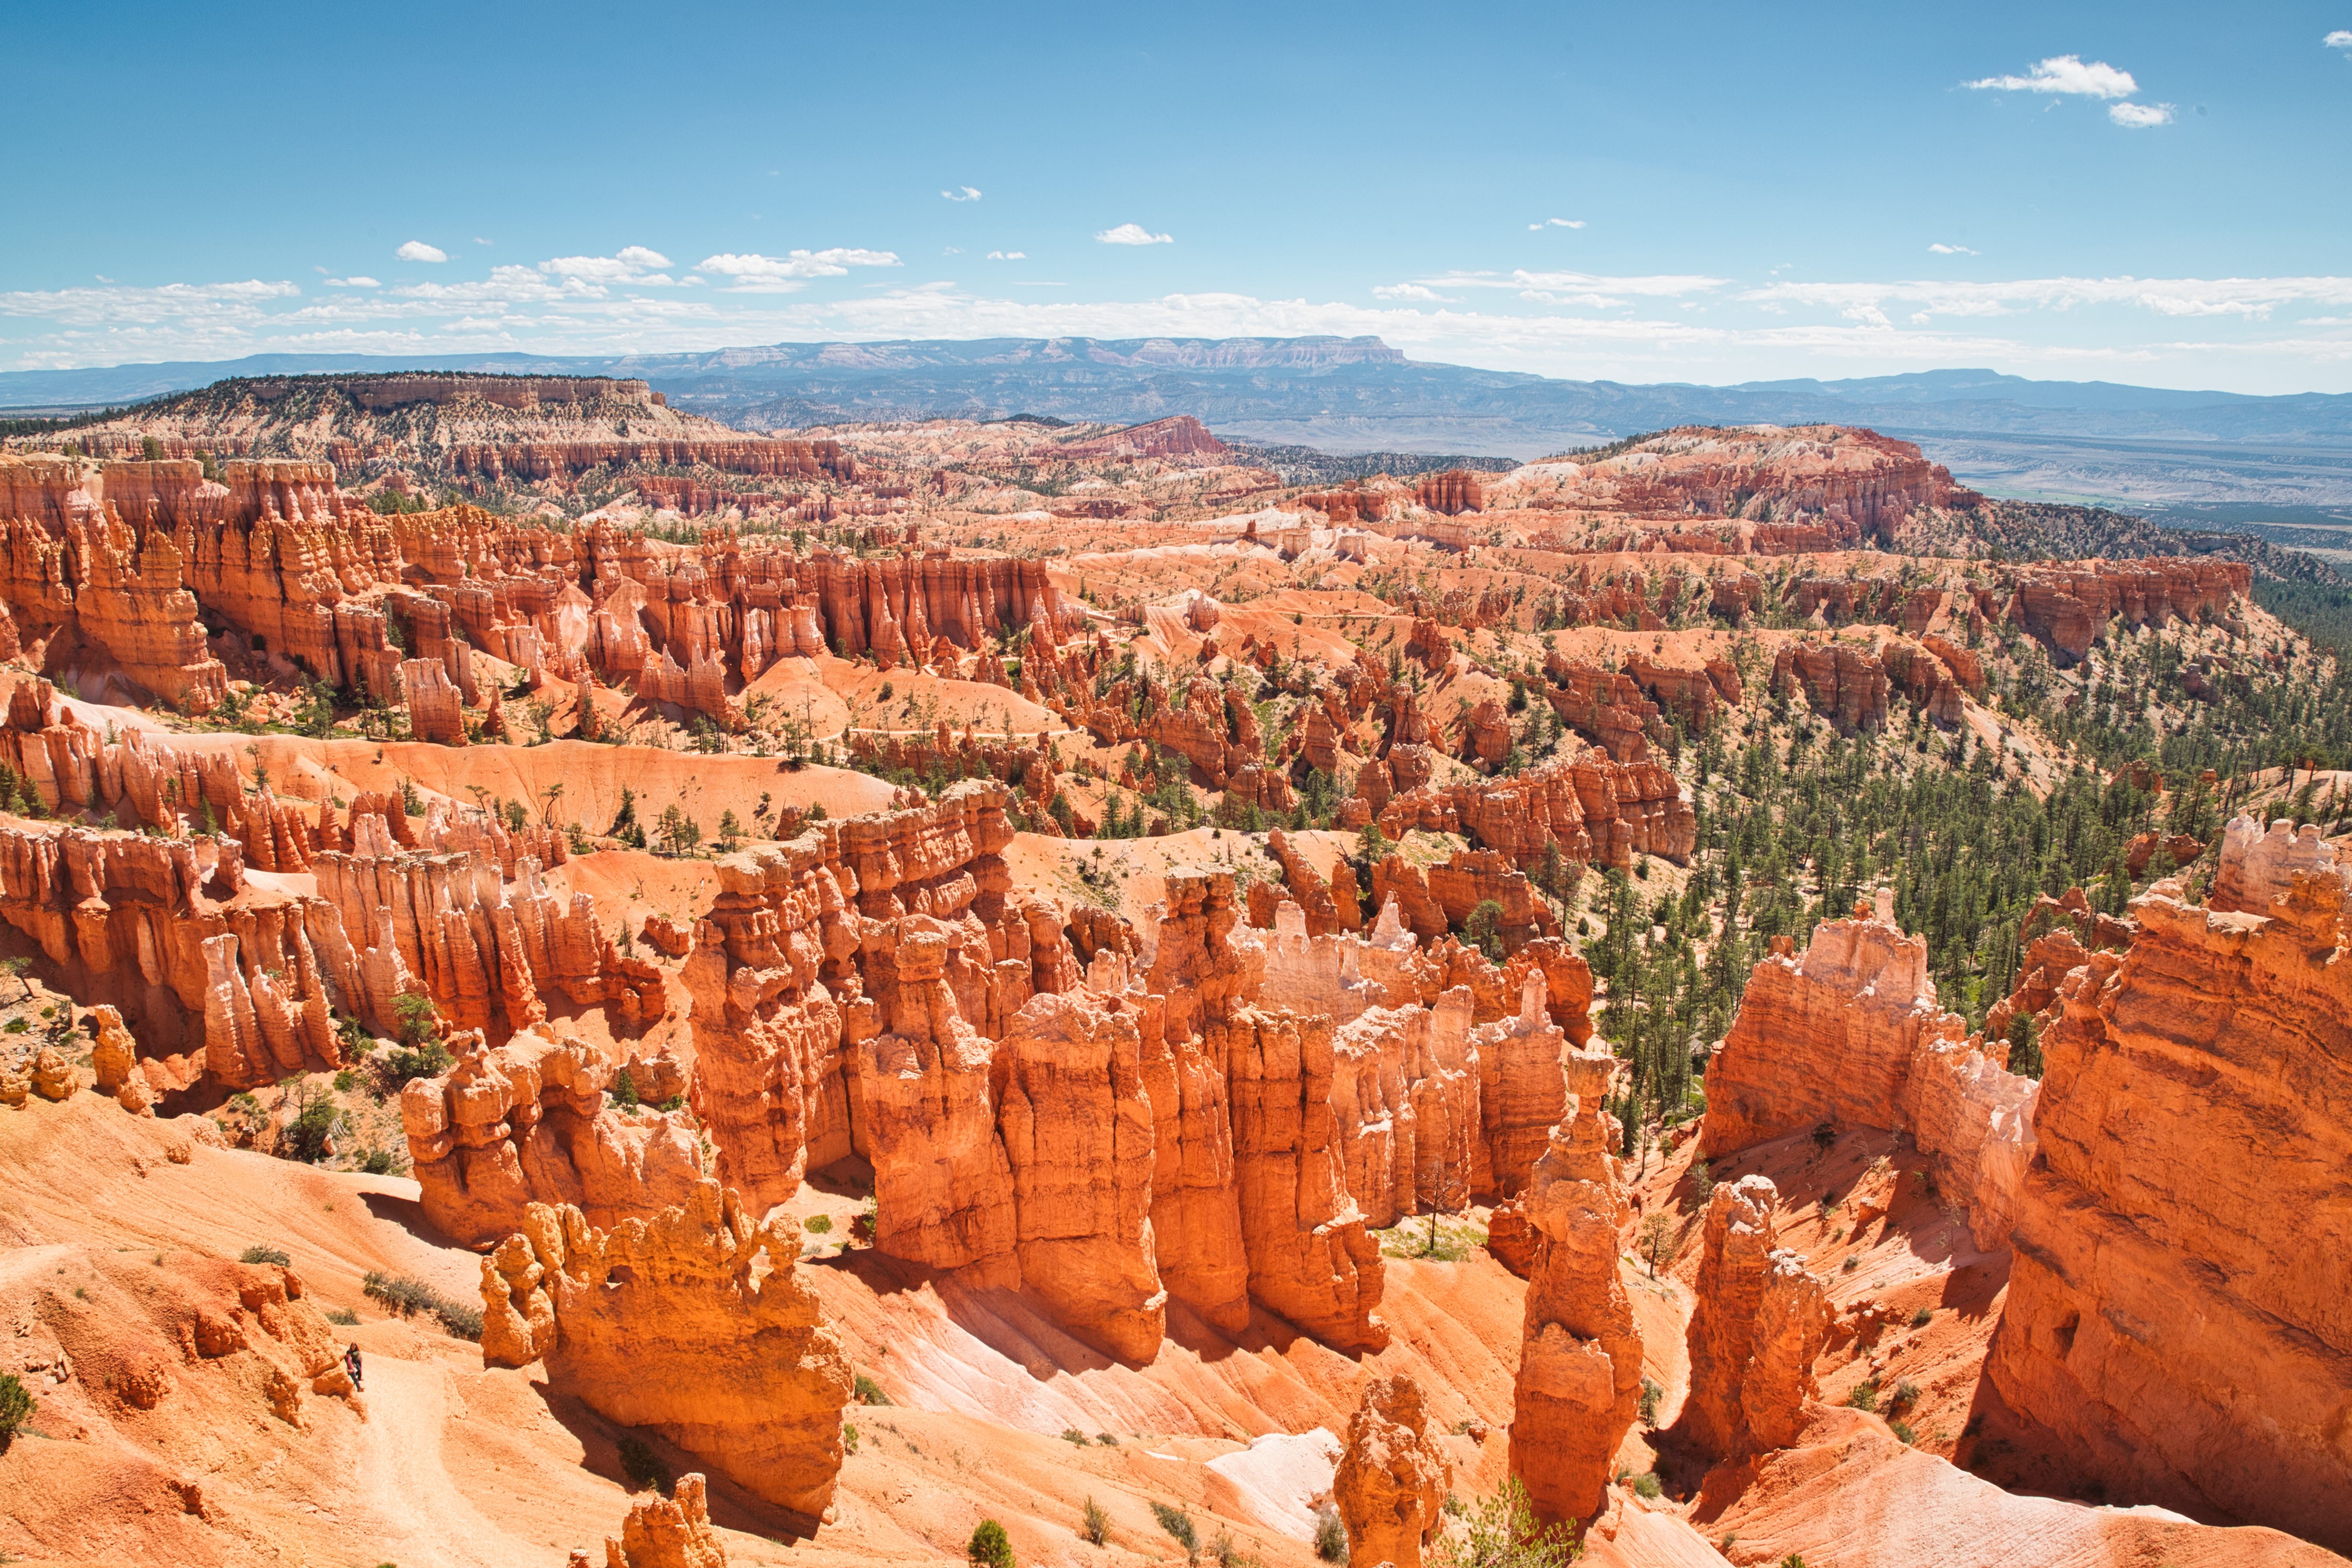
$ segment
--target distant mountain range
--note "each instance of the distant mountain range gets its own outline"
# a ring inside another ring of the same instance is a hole
[[[608,357],[257,355],[234,361],[0,374],[0,410],[79,408],[130,402],[233,376],[410,368],[644,376],[676,405],[754,429],[925,416],[997,417],[1021,413],[1126,423],[1191,413],[1227,437],[1333,452],[1474,453],[1525,459],[1681,424],[1846,423],[1914,439],[1967,482],[1997,494],[2116,502],[2157,512],[2183,508],[2209,526],[2234,507],[2255,509],[2272,524],[2352,525],[2352,395],[2265,396],[2146,388],[2105,382],[2047,382],[1965,368],[1838,381],[1781,380],[1719,387],[1568,380],[1412,360],[1375,337],[1294,339],[994,340],[784,344],[689,353]]]

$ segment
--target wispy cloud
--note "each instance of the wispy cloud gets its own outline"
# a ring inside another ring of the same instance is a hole
[[[1093,237],[1099,243],[1127,246],[1144,246],[1173,243],[1171,235],[1165,233],[1155,234],[1132,221],[1097,233]]]
[[[1963,255],[1975,256],[1981,253],[1970,247],[1934,241],[1927,248],[1932,253],[1941,255]]]
[[[1375,298],[1390,300],[1412,300],[1435,302],[1449,302],[1451,299],[1423,284],[1408,282],[1392,285],[1376,286],[1370,290]]]
[[[965,185],[953,190],[943,189],[940,194],[943,198],[951,202],[962,203],[978,202],[982,198],[982,194],[979,189]]]
[[[438,247],[419,240],[412,239],[402,244],[395,251],[395,256],[402,260],[427,263],[445,263],[448,258],[446,253]]]
[[[2028,74],[1989,77],[1964,83],[1970,89],[2090,96],[2105,100],[2130,97],[2139,89],[2132,74],[2100,61],[2084,62],[2079,56],[2071,54],[2047,58],[2035,64]]]
[[[2145,129],[2172,123],[2175,118],[2175,106],[2169,103],[2149,105],[2128,102],[2117,102],[2108,108],[2108,118],[2116,124],[2131,129]]]
[[[903,264],[895,252],[857,248],[835,247],[819,251],[797,249],[782,258],[755,254],[723,253],[705,258],[698,269],[735,279],[732,292],[797,292],[809,279],[843,276],[853,267],[896,267]]]
[[[2352,304],[2352,278],[2323,276],[2256,279],[2140,279],[2126,277],[2101,279],[2063,278],[1993,282],[1919,280],[1895,282],[1779,282],[1743,291],[1734,298],[1774,311],[1798,306],[1834,308],[1848,316],[1896,302],[1916,307],[1914,321],[1932,317],[1991,317],[2040,309],[2067,310],[2087,306],[2117,305],[2170,317],[2222,316],[2264,319],[2279,307],[2305,303],[2326,306]]]
[[[485,247],[491,247],[494,242],[483,237],[477,236],[472,237],[472,243],[477,246]]]
[[[1530,302],[1589,309],[1608,309],[1624,306],[1627,297],[1654,298],[1704,292],[1726,286],[1731,280],[1698,275],[1650,275],[1630,276],[1594,275],[1575,271],[1541,271],[1518,268],[1509,272],[1451,272],[1414,281],[1425,288],[1510,289]]]
[[[1580,229],[1587,226],[1585,220],[1571,220],[1554,217],[1539,222],[1528,223],[1528,227],[1530,232],[1539,231],[1547,227],[1560,227],[1571,229]]]
[[[369,289],[379,289],[381,285],[378,279],[362,275],[353,275],[347,278],[329,278],[323,280],[328,287]]]
[[[993,250],[987,253],[986,259],[992,260],[1020,260],[1026,259],[1025,253],[1018,250]]]

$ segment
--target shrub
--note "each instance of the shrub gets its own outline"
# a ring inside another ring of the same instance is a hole
[[[854,1456],[858,1452],[860,1438],[858,1428],[853,1424],[845,1423],[843,1429],[843,1440],[845,1454],[848,1456]]]
[[[478,1342],[482,1332],[482,1315],[479,1308],[449,1300],[425,1282],[404,1276],[390,1276],[372,1270],[363,1279],[363,1294],[394,1314],[405,1318],[423,1311],[437,1318],[452,1337]]]
[[[0,1373],[0,1452],[5,1452],[16,1436],[30,1421],[34,1413],[36,1402],[16,1373]]]
[[[1916,1444],[1916,1433],[1910,1426],[1902,1420],[1895,1420],[1890,1423],[1890,1427],[1895,1436],[1907,1447]]]
[[[1326,1563],[1342,1563],[1347,1559],[1349,1545],[1345,1526],[1335,1508],[1327,1503],[1317,1510],[1313,1543],[1318,1557]]]
[[[1691,1168],[1694,1200],[1703,1205],[1708,1203],[1716,1184],[1712,1177],[1710,1166],[1706,1159],[1696,1159]]]
[[[361,1321],[356,1311],[347,1308],[334,1308],[327,1310],[325,1315],[329,1323],[342,1327],[356,1326]]]
[[[290,1255],[281,1248],[257,1244],[245,1249],[240,1256],[239,1262],[249,1265],[272,1265],[282,1268],[290,1267]]]
[[[1641,1383],[1640,1418],[1644,1427],[1655,1427],[1659,1403],[1663,1395],[1663,1387],[1650,1377],[1643,1376]]]
[[[1084,1540],[1096,1546],[1108,1546],[1110,1539],[1110,1521],[1107,1512],[1091,1494],[1085,1501],[1079,1534]]]
[[[1836,1128],[1832,1121],[1824,1121],[1818,1123],[1812,1131],[1811,1138],[1818,1150],[1826,1152],[1835,1142],[1837,1136]]]
[[[611,1097],[616,1106],[625,1110],[634,1111],[640,1107],[640,1098],[628,1069],[624,1066],[617,1076],[611,1091]]]
[[[1511,1477],[1496,1494],[1479,1502],[1466,1519],[1461,1535],[1450,1537],[1439,1549],[1434,1560],[1440,1568],[1563,1568],[1581,1553],[1571,1526],[1565,1524],[1542,1525],[1536,1520],[1528,1493],[1517,1477]]]
[[[675,1482],[669,1468],[643,1440],[634,1436],[621,1437],[617,1445],[617,1457],[630,1490],[634,1492],[652,1489],[667,1498],[672,1494]]]
[[[855,1396],[860,1404],[871,1406],[890,1406],[892,1403],[870,1376],[861,1373],[855,1375],[853,1387]]]
[[[1008,1536],[1002,1524],[992,1519],[983,1519],[974,1531],[966,1548],[969,1562],[985,1568],[1016,1568],[1016,1560]]]
[[[1153,1500],[1150,1505],[1156,1520],[1166,1533],[1187,1549],[1188,1553],[1198,1551],[1198,1541],[1195,1526],[1188,1512],[1178,1507]]]
[[[358,1080],[355,1073],[347,1068],[337,1072],[333,1080],[334,1088],[338,1092],[348,1093],[356,1089]]]
[[[1907,1409],[1916,1404],[1920,1396],[1920,1391],[1916,1383],[1908,1379],[1903,1379],[1888,1397],[1889,1408],[1899,1410]]]
[[[1878,1388],[1875,1379],[1867,1379],[1852,1390],[1843,1403],[1846,1406],[1867,1412],[1875,1412],[1878,1407]]]
[[[371,1148],[362,1152],[357,1160],[357,1167],[362,1173],[375,1175],[395,1175],[404,1173],[404,1166],[400,1156],[394,1152],[381,1148]]]
[[[295,1117],[280,1133],[280,1152],[286,1157],[314,1164],[327,1156],[327,1147],[341,1121],[341,1111],[325,1091],[304,1080],[294,1090]]]
[[[1843,1259],[1841,1266],[1842,1271],[1850,1273],[1857,1269],[1859,1266],[1859,1256],[1850,1255]]]
[[[1662,1495],[1663,1488],[1659,1478],[1653,1472],[1645,1472],[1631,1478],[1629,1484],[1637,1494],[1645,1499],[1655,1499]]]
[[[1118,1446],[1119,1440],[1112,1434],[1106,1432],[1100,1432],[1096,1435],[1095,1440],[1098,1445],[1114,1447]]]
[[[1066,1427],[1060,1434],[1062,1439],[1074,1445],[1082,1447],[1089,1443],[1087,1436],[1081,1431],[1074,1427]]]
[[[1934,1315],[1932,1308],[1923,1305],[1916,1310],[1912,1317],[1911,1323],[1914,1328],[1926,1327],[1932,1320]]]
[[[810,1233],[817,1235],[829,1234],[834,1227],[831,1217],[824,1214],[817,1214],[807,1218],[803,1223],[803,1228]]]

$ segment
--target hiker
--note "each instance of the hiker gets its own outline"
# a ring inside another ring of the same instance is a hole
[[[363,1389],[362,1354],[355,1342],[349,1345],[343,1358],[344,1363],[352,1383],[355,1393]]]

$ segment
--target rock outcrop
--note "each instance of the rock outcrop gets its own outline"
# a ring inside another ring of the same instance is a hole
[[[484,1264],[484,1358],[492,1364],[509,1364],[526,1348],[546,1361],[550,1383],[622,1426],[649,1427],[762,1499],[813,1522],[827,1513],[843,1457],[840,1417],[853,1387],[849,1366],[812,1289],[797,1272],[798,1236],[783,1226],[755,1226],[734,1194],[705,1181],[688,1204],[599,1230],[575,1208],[530,1205],[525,1226]]]
[[[1965,1020],[1940,1009],[1927,970],[1924,938],[1906,937],[1893,921],[1893,893],[1882,889],[1874,904],[1846,921],[1824,921],[1803,955],[1771,954],[1756,965],[1729,1034],[1708,1062],[1702,1149],[1710,1159],[1821,1123],[1906,1131],[1943,1167],[1947,1189],[1969,1206],[1971,1230],[1982,1247],[2005,1240],[2020,1180],[2033,1156],[2035,1082],[2005,1071],[1967,1033]]]
[[[1443,1507],[1450,1489],[1453,1468],[1427,1430],[1427,1417],[1421,1388],[1412,1377],[1397,1375],[1371,1379],[1349,1424],[1345,1446],[1331,1488],[1346,1531],[1351,1564],[1390,1563],[1395,1568],[1420,1568],[1423,1550],[1444,1519]]]
[[[1800,1253],[1778,1247],[1774,1213],[1779,1193],[1768,1178],[1754,1174],[1717,1185],[1710,1199],[1687,1338],[1691,1381],[1679,1426],[1703,1451],[1717,1458],[1730,1458],[1792,1444],[1806,1425],[1806,1405],[1818,1395],[1812,1367],[1826,1340],[1831,1316],[1824,1282],[1806,1270]]]
[[[606,1538],[605,1568],[725,1568],[726,1557],[722,1543],[711,1529],[708,1510],[706,1478],[698,1473],[678,1477],[671,1497],[654,1496],[635,1501],[625,1518],[619,1538]],[[575,1552],[575,1560],[585,1558],[585,1552]]]
[[[2352,1397],[2352,1210],[2344,1198],[2352,1142],[2341,1108],[2352,1095],[2352,889],[2341,865],[2318,865],[2299,839],[2255,835],[2250,823],[2230,833],[2218,884],[2245,898],[2284,883],[2263,911],[2192,907],[2165,882],[2133,904],[2139,929],[2126,953],[2095,952],[2061,986],[2062,1015],[2041,1037],[2046,1071],[2034,1120],[2039,1149],[2019,1194],[2011,1289],[1986,1368],[2000,1396],[2116,1501],[2161,1504],[2207,1520],[2271,1524],[2338,1551],[2352,1550],[2352,1449],[2344,1439]]]
[[[1622,1132],[1603,1107],[1616,1063],[1607,1051],[1566,1053],[1569,1107],[1535,1166],[1519,1206],[1540,1238],[1529,1279],[1510,1439],[1509,1468],[1524,1483],[1538,1514],[1549,1521],[1591,1518],[1602,1505],[1616,1449],[1634,1422],[1640,1397],[1642,1343],[1618,1265],[1618,1237],[1630,1210],[1625,1184],[1616,1156]]]
[[[1885,727],[1891,684],[1886,665],[1873,653],[1842,641],[1830,644],[1801,643],[1783,646],[1776,657],[1771,681],[1773,691],[1806,701],[1813,710],[1832,720],[1843,731],[1874,731]]]
[[[1635,854],[1650,854],[1678,862],[1686,860],[1696,846],[1696,825],[1694,805],[1668,769],[1655,762],[1620,763],[1596,748],[1506,778],[1403,790],[1386,798],[1375,814],[1383,831],[1395,838],[1413,829],[1469,834],[1481,847],[1498,852],[1521,871],[1534,869],[1554,845],[1563,858],[1579,864],[1630,868]]]
[[[520,1229],[530,1205],[569,1205],[583,1212],[590,1224],[609,1228],[625,1215],[648,1214],[687,1203],[706,1174],[696,1133],[686,1115],[605,1108],[605,1094],[614,1070],[592,1046],[536,1026],[492,1050],[481,1047],[477,1037],[460,1040],[461,1059],[444,1076],[411,1080],[401,1092],[402,1120],[426,1217],[460,1245],[484,1247]]]

